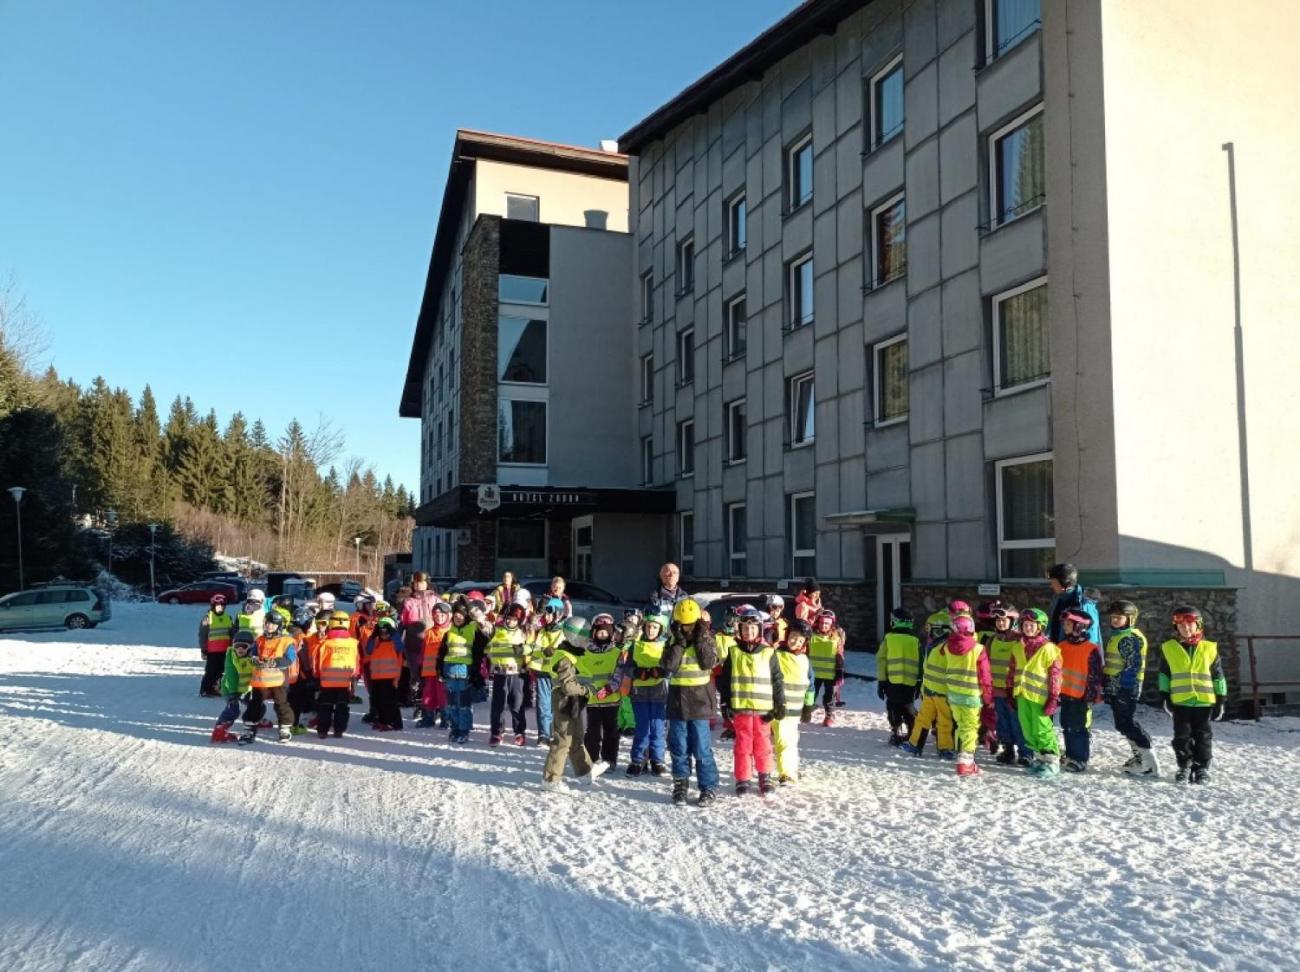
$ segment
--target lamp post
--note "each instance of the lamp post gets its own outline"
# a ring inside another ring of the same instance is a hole
[[[21,500],[27,488],[15,486],[8,489],[15,502],[17,525],[18,559],[19,590],[23,589],[25,585],[24,574],[21,517]]]
[[[108,525],[109,538],[108,547],[108,558],[107,571],[111,576],[112,572],[113,544],[113,536],[117,520],[117,511],[111,509],[106,511],[105,518]]]
[[[151,536],[150,563],[151,598],[156,601],[155,566],[155,549],[157,522],[152,522],[148,524]]]
[[[357,572],[360,572],[360,559],[359,550],[360,544],[363,538],[359,536],[353,537],[356,555],[356,568]]]

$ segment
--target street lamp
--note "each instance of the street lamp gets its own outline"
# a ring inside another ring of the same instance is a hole
[[[353,537],[356,555],[356,568],[357,572],[360,572],[360,559],[359,550],[360,544],[363,538],[360,536]]]
[[[15,502],[17,522],[18,557],[19,590],[25,587],[24,576],[21,517],[21,500],[27,488],[15,486],[8,489]]]
[[[156,599],[156,591],[154,562],[155,558],[155,540],[156,530],[158,525],[155,521],[148,524],[151,536],[150,557],[150,566],[151,598]]]
[[[108,558],[107,571],[111,576],[112,572],[113,544],[113,535],[117,520],[117,510],[106,510],[105,517],[108,527],[109,536],[108,549]]]

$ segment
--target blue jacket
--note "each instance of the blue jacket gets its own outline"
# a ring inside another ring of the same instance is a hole
[[[1102,646],[1100,620],[1096,602],[1085,596],[1082,585],[1076,585],[1063,591],[1054,598],[1050,611],[1049,638],[1052,642],[1059,644],[1064,638],[1062,615],[1069,608],[1080,609],[1090,617],[1088,640]]]
[[[1109,690],[1118,695],[1129,695],[1135,697],[1141,695],[1142,685],[1138,675],[1143,663],[1141,647],[1143,643],[1133,627],[1113,632],[1120,637],[1116,647],[1123,664],[1121,671],[1110,681]]]

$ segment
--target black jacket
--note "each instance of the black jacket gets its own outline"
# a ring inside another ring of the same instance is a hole
[[[685,649],[694,644],[698,666],[707,672],[712,670],[717,664],[717,651],[713,636],[706,622],[702,620],[689,628],[677,623],[671,625],[669,638],[662,660],[662,668],[671,675],[681,664]],[[688,720],[709,719],[714,713],[714,697],[712,685],[692,686],[673,686],[670,681],[667,702],[667,717],[673,720]]]

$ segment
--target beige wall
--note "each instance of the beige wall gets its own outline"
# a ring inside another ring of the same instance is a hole
[[[1300,62],[1293,43],[1300,26],[1300,6],[1288,0],[1255,0],[1233,4],[1195,0],[1095,0],[1100,3],[1104,55],[1106,178],[1119,518],[1122,567],[1226,568],[1229,582],[1243,585],[1240,631],[1300,625],[1296,579],[1300,572],[1300,467],[1290,431],[1300,413],[1300,357],[1295,348],[1300,296],[1295,227],[1300,224]],[[1226,142],[1235,143],[1241,270],[1241,313],[1244,332],[1253,572],[1244,540],[1235,376],[1233,255]]]
[[[475,173],[474,213],[506,216],[506,192],[539,196],[540,222],[628,232],[628,186],[626,182],[573,173],[548,170],[484,160],[478,160]],[[592,213],[604,213],[606,222],[602,224]]]

